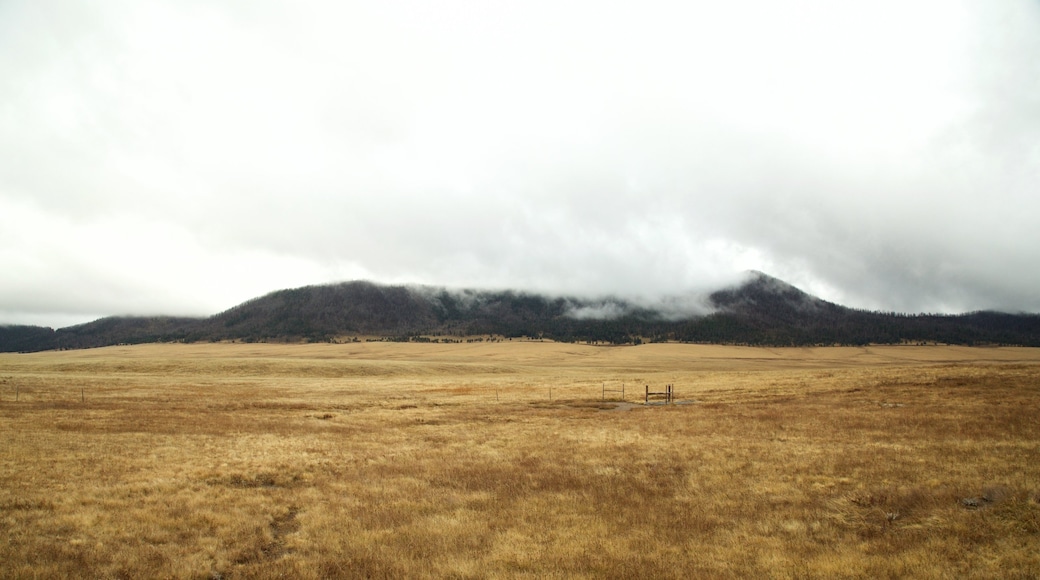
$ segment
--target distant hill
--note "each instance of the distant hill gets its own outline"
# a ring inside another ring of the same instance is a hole
[[[360,281],[281,290],[259,297],[208,318],[158,317],[111,317],[58,330],[32,326],[0,326],[0,351],[31,351],[165,341],[333,341],[362,336],[396,340],[450,340],[483,335],[624,344],[659,341],[784,346],[892,344],[908,342],[931,342],[968,345],[990,344],[1040,346],[1040,315],[985,312],[957,315],[912,315],[855,310],[822,300],[761,272],[751,272],[742,283],[704,296],[680,296],[651,307],[616,298],[588,299],[509,291],[454,290],[420,286],[389,286]]]

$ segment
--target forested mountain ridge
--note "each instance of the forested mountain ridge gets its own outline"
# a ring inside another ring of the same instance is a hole
[[[782,281],[754,271],[741,284],[700,297],[681,297],[650,306],[616,298],[586,299],[510,291],[453,290],[419,286],[389,286],[360,281],[280,290],[251,300],[208,318],[158,317],[106,317],[90,323],[55,330],[33,326],[0,326],[0,351],[31,351],[164,341],[332,341],[364,336],[395,340],[447,340],[482,335],[623,344],[660,341],[783,346],[889,344],[908,342],[933,342],[970,345],[993,344],[1040,346],[1040,315],[981,312],[959,315],[908,315],[854,310],[816,298]]]

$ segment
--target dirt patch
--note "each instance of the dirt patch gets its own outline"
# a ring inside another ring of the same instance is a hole
[[[627,402],[618,402],[613,404],[613,408],[603,409],[605,411],[629,411],[636,407],[642,407],[645,405]]]
[[[305,479],[299,474],[289,474],[267,472],[254,474],[243,474],[239,473],[210,477],[203,480],[209,485],[218,485],[241,489],[259,489],[292,488],[305,484]]]
[[[661,402],[637,403],[627,402],[618,402],[612,403],[613,407],[602,410],[606,411],[628,411],[634,408],[659,407],[666,407],[670,405],[690,405],[695,403],[695,401],[684,400],[682,401],[675,401],[671,403]]]

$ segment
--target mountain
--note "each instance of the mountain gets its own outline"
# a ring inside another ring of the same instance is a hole
[[[571,339],[575,331],[604,325],[604,319],[595,323],[589,313],[605,312],[624,313],[630,317],[641,309],[619,300],[609,299],[595,301],[508,291],[451,290],[431,287],[383,286],[367,282],[349,282],[335,285],[314,286],[278,291],[244,303],[204,321],[197,326],[206,339],[280,340],[285,339],[327,340],[336,336],[359,335],[398,338],[432,335],[458,337],[493,334],[510,337],[551,335]]]
[[[759,272],[750,272],[742,283],[703,296],[677,296],[651,307],[617,298],[586,299],[509,291],[452,290],[420,286],[388,286],[359,281],[281,290],[253,299],[208,318],[158,317],[108,317],[86,324],[59,329],[28,326],[0,326],[0,351],[30,351],[164,341],[325,341],[372,337],[390,340],[458,340],[473,336],[525,337],[618,344],[637,344],[644,341],[668,341],[779,346],[893,344],[909,342],[931,342],[974,345],[997,344],[1040,346],[1040,315],[982,312],[960,315],[911,315],[855,310],[820,299],[778,279]]]

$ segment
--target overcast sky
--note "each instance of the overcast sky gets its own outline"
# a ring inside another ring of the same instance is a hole
[[[1040,312],[1040,2],[1033,0],[711,1],[345,1],[0,1],[0,322],[63,326],[113,314],[212,314],[275,289],[348,280],[650,297],[715,288],[747,269],[759,269],[832,301],[856,307],[913,312],[960,312],[981,309]]]

